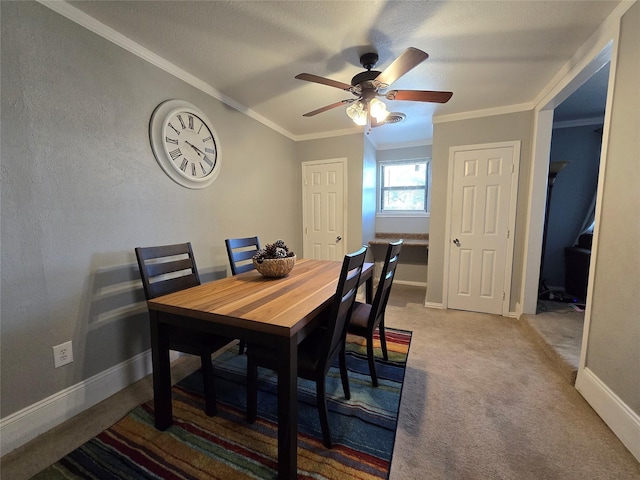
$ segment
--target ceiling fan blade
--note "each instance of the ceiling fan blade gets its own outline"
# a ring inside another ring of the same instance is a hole
[[[311,74],[305,73],[301,73],[294,78],[298,79],[313,82],[341,89],[347,91],[352,91],[352,85],[326,78]]]
[[[314,116],[320,113],[322,113],[331,109],[354,102],[357,99],[345,99],[347,100],[342,100],[333,104],[325,106],[316,110],[306,113],[302,116],[306,117],[309,117]]]
[[[386,93],[385,97],[389,100],[394,100],[417,101],[424,102],[445,103],[449,101],[453,94],[452,92],[438,91],[407,90],[406,90],[393,90]]]
[[[377,81],[383,84],[390,85],[399,78],[408,72],[422,62],[427,59],[429,55],[425,52],[413,47],[409,47],[406,51],[401,54],[398,58],[381,73],[376,78]]]

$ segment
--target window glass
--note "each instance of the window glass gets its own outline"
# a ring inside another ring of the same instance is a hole
[[[429,163],[427,159],[397,162],[380,162],[380,212],[397,212],[401,211],[408,212],[427,212],[428,194]]]

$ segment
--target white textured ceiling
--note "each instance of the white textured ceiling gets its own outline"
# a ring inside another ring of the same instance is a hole
[[[302,114],[353,96],[338,89],[293,79],[299,73],[306,72],[348,83],[361,70],[359,55],[371,51],[378,52],[380,59],[375,69],[382,70],[408,47],[416,47],[428,53],[431,57],[391,85],[395,89],[443,90],[455,93],[447,105],[400,101],[387,102],[390,110],[406,113],[405,122],[374,129],[371,136],[375,144],[381,146],[399,143],[416,143],[432,137],[432,115],[454,114],[532,102],[617,5],[618,1],[566,0],[540,1],[517,0],[501,1],[246,1],[74,1],[70,4],[201,80],[245,108],[252,115],[276,126],[292,138],[301,139],[360,131],[345,114],[343,106],[309,118],[303,118]]]

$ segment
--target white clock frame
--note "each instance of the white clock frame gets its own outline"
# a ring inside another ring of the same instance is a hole
[[[149,130],[150,143],[156,160],[165,173],[174,181],[180,185],[192,189],[202,189],[212,184],[220,173],[221,163],[220,142],[211,122],[203,112],[192,104],[184,100],[172,99],[163,102],[156,107],[150,119]],[[209,173],[202,177],[194,177],[183,172],[173,160],[165,142],[166,132],[170,119],[178,112],[187,112],[200,119],[211,134],[215,149],[215,158],[213,158],[213,167]]]

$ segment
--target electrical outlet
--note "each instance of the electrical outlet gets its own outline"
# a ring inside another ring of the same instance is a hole
[[[62,344],[53,347],[54,363],[54,367],[57,368],[67,364],[73,362],[73,358],[72,341],[69,341]]]

